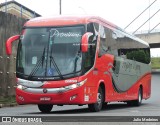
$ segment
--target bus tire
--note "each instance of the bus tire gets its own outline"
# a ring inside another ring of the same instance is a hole
[[[51,104],[38,104],[38,106],[39,110],[43,113],[47,113],[51,112],[51,111],[53,107],[53,105]]]
[[[104,102],[102,106],[102,109],[106,109],[104,108],[108,107],[108,102]]]
[[[97,95],[97,102],[92,104],[88,104],[88,106],[89,110],[93,112],[97,112],[101,110],[102,108],[104,97],[104,95],[101,87],[99,87]]]
[[[130,106],[140,106],[142,103],[142,95],[143,97],[142,92],[142,88],[139,88],[138,95],[138,99],[136,100],[127,101],[127,105]]]
[[[142,99],[143,95],[142,94],[142,88],[139,88],[138,95],[138,99],[133,101],[133,105],[136,106],[140,106],[142,103]]]

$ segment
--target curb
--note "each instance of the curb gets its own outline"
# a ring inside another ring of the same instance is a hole
[[[0,108],[7,107],[13,107],[19,105],[17,103],[13,103],[11,104],[0,104]]]

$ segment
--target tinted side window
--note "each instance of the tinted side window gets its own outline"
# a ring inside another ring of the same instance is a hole
[[[87,70],[91,68],[93,66],[95,58],[96,46],[97,40],[97,36],[95,32],[95,27],[94,29],[93,23],[89,23],[87,26],[87,32],[92,32],[93,34],[89,39],[88,51],[89,52],[85,53],[85,69]]]
[[[150,63],[150,50],[148,46],[142,43],[128,35],[123,33],[124,32],[115,32],[116,36],[115,38],[116,38],[117,43],[118,55],[124,58],[137,61],[142,63],[146,63],[146,64]]]
[[[106,53],[108,49],[106,42],[106,36],[105,31],[105,27],[104,27],[101,25],[99,25],[100,41],[99,54],[99,56],[101,56],[105,54],[106,54]]]
[[[146,64],[150,63],[150,48],[146,45],[143,43],[139,42],[139,40],[134,37],[131,36],[121,31],[116,29],[114,30],[112,30],[108,28],[101,25],[99,25],[99,26],[100,39],[99,56],[101,56],[107,53],[112,54],[112,55],[122,57],[127,59],[134,60],[139,62],[146,63]]]
[[[115,37],[115,35],[112,30],[102,26],[99,27],[101,27],[100,30],[101,28],[100,33],[100,45],[99,56],[103,56],[101,55],[108,53],[112,54],[116,56],[118,56],[117,43],[117,42],[114,37]]]

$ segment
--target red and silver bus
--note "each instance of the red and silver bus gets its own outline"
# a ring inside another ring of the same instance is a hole
[[[151,78],[150,55],[150,47],[147,43],[134,36],[127,33],[123,30],[115,25],[99,17],[93,16],[57,16],[59,17],[47,18],[39,17],[26,22],[20,35],[16,35],[9,38],[6,43],[6,51],[9,56],[12,52],[11,45],[13,41],[19,40],[17,53],[16,70],[17,83],[16,94],[16,99],[18,104],[37,104],[40,111],[43,112],[51,112],[53,105],[87,105],[91,111],[100,111],[103,105],[112,102],[124,102],[130,105],[141,105],[143,99],[148,99],[151,94]]]

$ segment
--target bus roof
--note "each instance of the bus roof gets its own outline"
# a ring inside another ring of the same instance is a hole
[[[117,27],[117,26],[97,16],[88,16],[84,15],[76,16],[63,16],[59,15],[61,16],[47,17],[38,17],[30,20],[26,22],[24,26],[29,27],[34,27],[49,26],[62,26],[71,25],[86,24],[90,22],[98,22],[96,21],[104,22],[106,25],[106,23],[111,26],[113,27]]]

